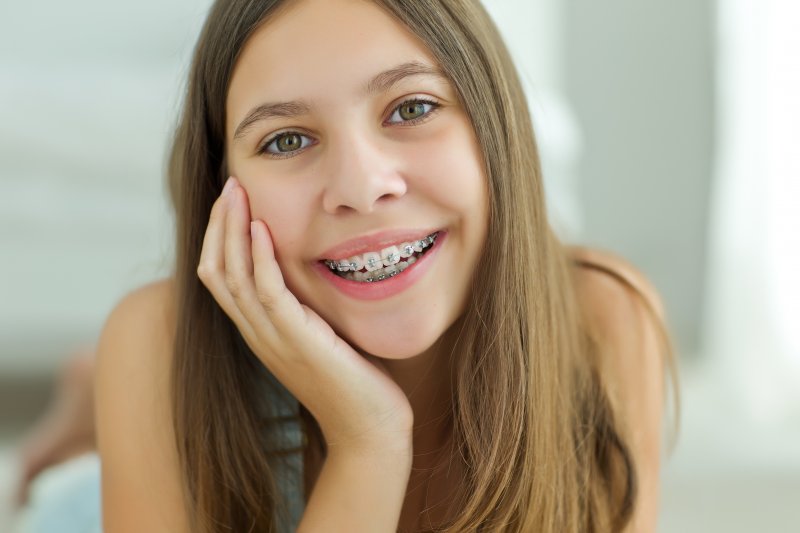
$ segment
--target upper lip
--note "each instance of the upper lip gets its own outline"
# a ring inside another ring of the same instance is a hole
[[[339,260],[372,251],[380,251],[384,248],[390,246],[421,239],[438,231],[435,229],[426,230],[412,229],[395,229],[393,230],[386,230],[347,240],[336,245],[326,250],[322,254],[322,259]]]

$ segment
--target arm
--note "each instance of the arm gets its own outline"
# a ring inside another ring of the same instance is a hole
[[[330,450],[298,528],[298,533],[375,532],[396,532],[411,468],[412,455],[410,445],[396,446],[388,445],[379,451],[366,451],[361,452],[334,448]]]
[[[171,533],[188,532],[188,521],[184,511],[181,477],[172,427],[169,377],[171,373],[172,341],[171,285],[167,282],[160,282],[135,291],[121,301],[108,318],[98,345],[95,388],[98,449],[102,466],[102,496],[103,530],[107,533],[167,532]]]
[[[578,290],[587,303],[586,310],[588,320],[598,337],[609,346],[608,357],[600,362],[601,376],[608,392],[612,408],[630,449],[638,480],[638,492],[634,512],[626,533],[652,532],[656,530],[659,493],[659,478],[663,417],[665,366],[669,362],[665,357],[661,333],[663,326],[663,307],[659,295],[643,274],[624,260],[606,253],[579,249],[572,255],[584,266],[578,279]]]

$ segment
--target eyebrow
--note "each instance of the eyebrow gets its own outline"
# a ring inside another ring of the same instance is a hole
[[[257,122],[274,118],[290,118],[308,114],[312,107],[307,101],[301,100],[287,102],[278,102],[261,104],[253,108],[239,124],[236,129],[233,137],[234,142],[244,137]],[[416,61],[411,61],[396,66],[380,73],[375,76],[365,85],[363,92],[366,96],[370,96],[387,91],[406,77],[421,75],[437,77],[444,81],[448,80],[441,70],[430,65]]]

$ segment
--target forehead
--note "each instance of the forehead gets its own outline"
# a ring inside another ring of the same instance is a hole
[[[383,9],[368,0],[301,0],[287,5],[255,32],[247,42],[234,70],[228,96],[228,116],[234,118],[238,112],[263,100],[290,100],[303,99],[323,103],[326,97],[339,99],[346,94],[356,97],[366,81],[377,72],[404,62],[415,61],[432,65],[437,63],[423,42]]]

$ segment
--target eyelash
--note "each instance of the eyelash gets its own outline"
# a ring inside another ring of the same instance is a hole
[[[416,125],[426,121],[434,115],[439,109],[442,106],[436,101],[424,98],[411,98],[400,103],[393,109],[390,118],[399,112],[400,108],[406,105],[413,104],[421,104],[432,106],[423,116],[401,122],[389,123],[401,127],[406,127]],[[258,149],[258,153],[274,159],[283,159],[292,157],[304,151],[309,146],[303,146],[301,141],[301,148],[290,152],[279,153],[267,151],[269,147],[284,136],[297,135],[303,137],[307,137],[303,134],[295,131],[284,131],[272,136]]]

